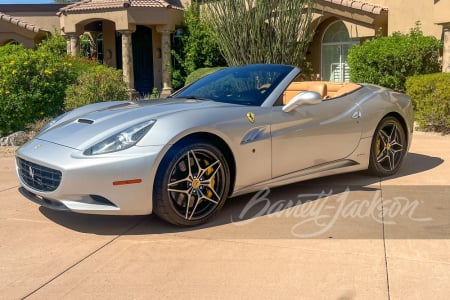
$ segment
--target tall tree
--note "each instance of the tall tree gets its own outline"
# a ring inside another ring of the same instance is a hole
[[[217,42],[226,60],[229,65],[236,65],[254,63],[277,63],[301,66],[305,60],[305,53],[313,35],[310,28],[312,19],[313,5],[314,0],[222,0],[210,2],[206,6],[205,18],[216,37]]]

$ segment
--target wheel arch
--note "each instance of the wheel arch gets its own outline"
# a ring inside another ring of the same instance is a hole
[[[378,121],[377,127],[379,123],[380,124],[381,121],[387,117],[393,117],[397,119],[400,123],[401,124],[405,134],[406,142],[407,140],[407,145],[410,145],[410,138],[409,129],[405,119],[400,113],[396,112],[391,112],[386,114]]]
[[[208,132],[194,132],[196,133],[191,133],[181,138],[173,144],[170,147],[166,152],[166,154],[160,159],[162,161],[167,154],[173,149],[178,146],[183,145],[191,144],[197,142],[205,142],[210,143],[219,149],[223,154],[228,164],[229,169],[230,173],[230,180],[229,191],[228,195],[231,195],[234,188],[235,181],[236,177],[236,164],[234,156],[232,151],[228,144],[219,136],[215,134]],[[155,173],[158,174],[161,167],[161,163],[160,163]]]
[[[394,111],[384,114],[383,116],[379,121],[374,132],[370,146],[369,163],[368,170],[369,174],[379,177],[391,176],[397,173],[408,151],[410,138],[411,138],[408,130],[408,126],[404,117],[399,113]],[[385,138],[379,138],[378,132],[387,126],[392,126],[392,122],[400,125],[396,125],[391,129],[391,133],[384,132]],[[404,137],[404,142],[400,137],[400,143],[398,143],[398,134],[393,135],[394,130],[401,131],[403,130],[403,134],[399,135]],[[383,153],[384,153],[380,159],[379,158],[382,153],[380,146],[381,140],[383,140]],[[386,158],[388,158],[387,162],[388,166],[385,165]],[[395,150],[390,152],[391,147]],[[396,149],[393,147],[400,147],[400,149]]]

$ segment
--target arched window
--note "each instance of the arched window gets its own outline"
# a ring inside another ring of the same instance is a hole
[[[359,43],[359,39],[351,39],[346,26],[342,21],[336,21],[329,25],[329,26],[325,31],[322,41],[322,62],[321,79],[325,81],[348,82],[350,78],[349,73],[349,67],[347,63],[347,58],[349,50],[352,46]]]

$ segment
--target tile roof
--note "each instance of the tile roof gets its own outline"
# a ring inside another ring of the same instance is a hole
[[[78,12],[95,10],[116,9],[120,8],[137,7],[160,8],[172,8],[182,10],[183,8],[179,1],[175,1],[153,0],[83,0],[78,2],[71,4],[60,9],[60,13],[65,12]]]
[[[37,33],[41,31],[46,31],[39,27],[30,23],[24,21],[18,18],[8,15],[4,13],[0,12],[0,21],[2,21],[7,22],[30,31],[35,32]]]
[[[388,8],[377,4],[374,4],[363,1],[355,0],[322,0],[325,2],[340,5],[359,10],[375,14],[380,14],[384,11],[388,11]]]

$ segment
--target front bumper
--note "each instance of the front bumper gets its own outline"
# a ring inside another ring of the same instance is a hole
[[[47,191],[37,190],[30,185],[30,180],[23,179],[16,160],[16,169],[19,180],[22,186],[21,193],[30,200],[48,208],[60,210],[65,210],[82,213],[121,215],[139,215],[150,214],[152,210],[153,179],[156,172],[155,162],[157,161],[163,146],[132,147],[123,151],[103,155],[89,156],[83,155],[81,151],[41,140],[35,139],[18,149],[16,156],[28,162],[56,170],[61,172],[61,182],[54,191]]]

